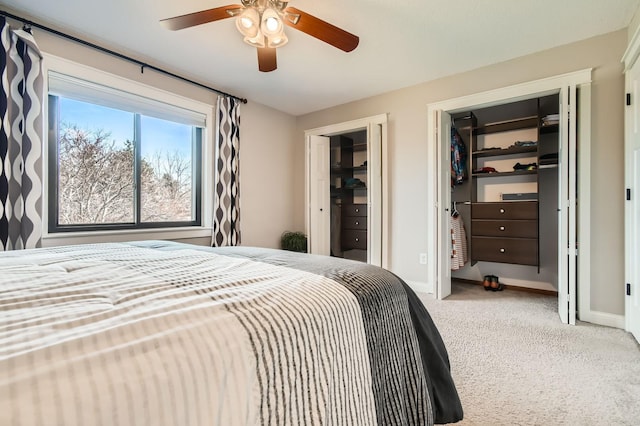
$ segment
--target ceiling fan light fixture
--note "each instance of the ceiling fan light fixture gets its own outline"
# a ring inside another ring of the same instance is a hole
[[[265,41],[265,37],[262,34],[258,32],[257,36],[251,37],[246,37],[244,38],[244,42],[254,47],[262,48],[266,47]]]
[[[279,27],[279,23],[277,19],[273,17],[269,17],[264,21],[267,29],[271,32],[277,31],[278,27]]]
[[[269,4],[274,8],[280,11],[282,11],[287,7],[288,3],[288,1],[273,0],[269,0]]]
[[[288,39],[286,35],[285,35],[283,31],[281,34],[275,36],[269,37],[268,36],[268,40],[267,47],[274,48],[280,47],[285,45],[288,41]]]
[[[267,8],[262,12],[260,30],[268,37],[277,35],[283,33],[283,24],[281,19],[277,11],[271,8]]]
[[[240,23],[244,29],[248,29],[252,27],[253,25],[252,21],[246,17],[241,17],[240,19]]]
[[[252,38],[256,37],[259,33],[259,26],[260,18],[259,14],[257,10],[253,8],[246,8],[241,14],[237,16],[236,21],[236,26],[239,32],[247,38]]]

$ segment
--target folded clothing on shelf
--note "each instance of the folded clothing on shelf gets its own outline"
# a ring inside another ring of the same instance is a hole
[[[537,167],[537,163],[522,164],[518,162],[513,167],[513,169],[516,171],[531,170],[536,170],[538,166]]]
[[[559,123],[560,118],[559,114],[550,114],[542,118],[542,126],[547,126],[557,124]]]
[[[537,141],[517,141],[511,146],[518,147],[528,147],[537,146]]]
[[[474,168],[473,173],[479,174],[480,173],[497,173],[497,171],[495,168],[491,167],[481,167],[483,168],[475,169]]]
[[[364,182],[357,178],[348,178],[344,180],[344,187],[349,189],[358,188],[363,188],[366,186]]]

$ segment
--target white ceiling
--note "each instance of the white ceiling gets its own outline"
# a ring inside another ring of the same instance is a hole
[[[160,19],[239,2],[230,0],[0,0],[0,6],[11,13],[30,15],[35,22],[69,32],[87,40],[225,91],[297,116],[303,114],[517,57],[627,27],[639,4],[640,0],[315,0],[292,0],[291,5],[359,36],[360,44],[352,53],[346,53],[291,28],[285,28],[290,42],[278,50],[278,69],[270,73],[259,73],[255,49],[243,43],[232,18],[174,32],[159,25]]]

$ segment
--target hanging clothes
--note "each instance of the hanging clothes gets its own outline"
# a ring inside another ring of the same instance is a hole
[[[468,255],[466,234],[462,218],[458,212],[454,208],[454,213],[451,217],[451,270],[457,270],[463,267],[468,262]]]
[[[452,125],[451,130],[451,166],[452,186],[462,184],[467,177],[467,170],[466,161],[467,157],[465,145],[460,135]]]

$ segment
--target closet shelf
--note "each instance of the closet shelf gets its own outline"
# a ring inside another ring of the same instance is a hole
[[[331,169],[331,173],[334,174],[350,174],[354,172],[357,173],[363,173],[367,171],[367,166],[357,166],[355,167],[332,167]]]
[[[551,124],[549,125],[544,125],[540,126],[540,133],[543,134],[548,134],[555,133],[559,132],[559,124]]]
[[[537,170],[517,170],[519,171],[505,172],[483,173],[475,173],[471,175],[475,178],[486,178],[505,177],[509,176],[528,175],[533,175],[537,174]]]
[[[471,154],[475,157],[484,157],[497,156],[518,154],[525,153],[533,153],[537,152],[537,146],[527,146],[523,147],[499,148],[494,149],[490,149],[475,151]]]
[[[488,124],[476,127],[474,131],[476,135],[488,134],[530,128],[534,128],[538,127],[538,116],[530,116],[521,118]]]
[[[367,149],[367,144],[365,143],[354,143],[354,144],[347,146],[342,146],[341,148],[342,150],[361,151],[366,151]]]

